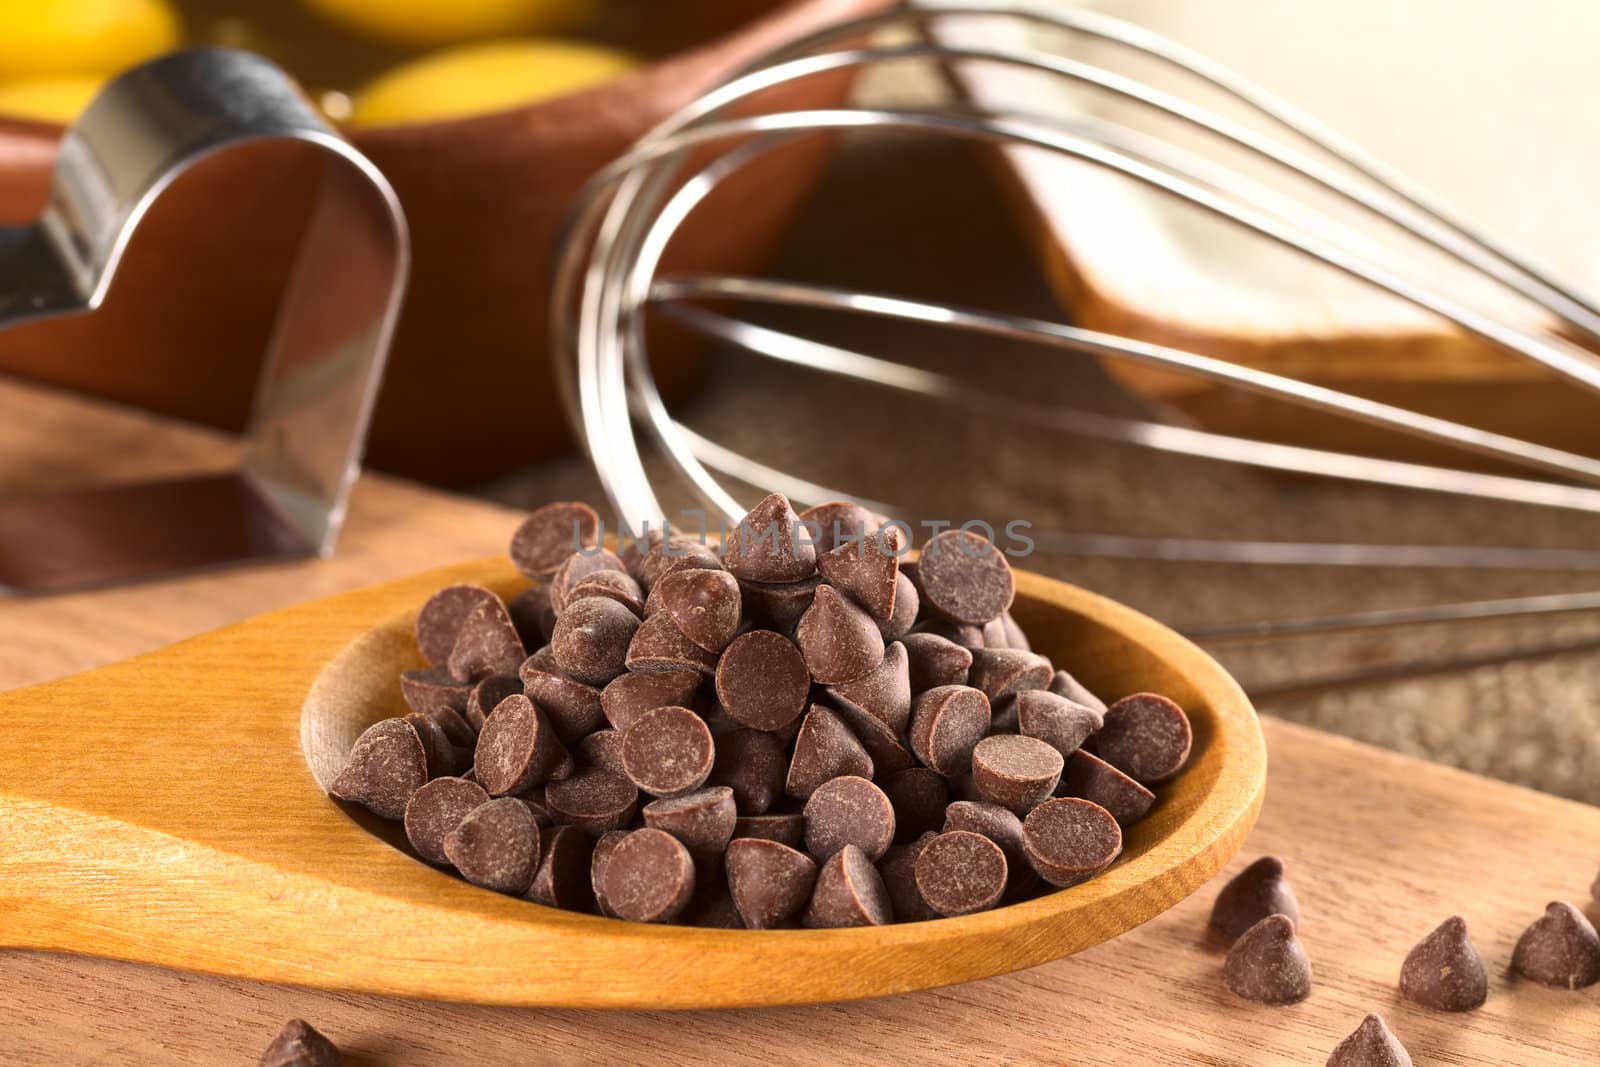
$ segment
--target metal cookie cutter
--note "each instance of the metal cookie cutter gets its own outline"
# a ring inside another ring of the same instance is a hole
[[[410,255],[406,227],[395,193],[377,169],[322,120],[283,71],[259,56],[230,50],[206,49],[171,54],[123,74],[101,92],[62,140],[48,208],[33,225],[0,228],[0,328],[40,317],[92,312],[103,301],[125,249],[150,205],[187,169],[215,154],[263,141],[300,142],[322,150],[317,195],[281,301],[252,405],[238,470],[139,483],[0,497],[0,592],[43,593],[244,562],[300,557],[331,552],[342,523],[403,293]]]

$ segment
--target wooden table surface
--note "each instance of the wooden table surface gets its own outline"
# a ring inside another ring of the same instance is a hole
[[[1284,1009],[1240,1003],[1220,985],[1222,950],[1204,931],[1215,883],[1147,926],[1072,959],[965,986],[848,1005],[671,1014],[489,1008],[312,991],[44,953],[0,951],[0,1064],[251,1064],[285,1019],[301,1015],[336,1039],[354,1065],[619,1061],[696,1064],[710,1061],[1163,1064],[1318,1064],[1367,1011],[1382,1011],[1419,1064],[1593,1064],[1600,1061],[1600,987],[1576,993],[1537,988],[1506,973],[1510,952],[1521,929],[1555,898],[1583,904],[1600,860],[1600,811],[1268,719],[1271,778],[1262,820],[1230,872],[1264,851],[1284,856],[1304,912],[1302,934],[1317,975],[1310,1000]],[[13,687],[110,662],[271,608],[502,548],[517,516],[498,508],[375,476],[359,484],[338,557],[39,600],[0,602],[0,686]],[[0,490],[56,485],[98,470],[124,477],[225,460],[229,447],[214,436],[0,382]],[[1409,945],[1454,911],[1465,915],[1491,972],[1490,1002],[1466,1017],[1434,1015],[1399,1001],[1394,980]]]

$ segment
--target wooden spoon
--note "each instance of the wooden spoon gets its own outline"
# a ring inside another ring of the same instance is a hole
[[[365,725],[403,711],[396,676],[421,662],[410,629],[416,611],[432,591],[451,582],[479,582],[510,596],[524,583],[504,561],[490,560],[450,567],[273,613],[116,665],[0,696],[9,747],[0,792],[0,945],[78,952],[276,982],[483,1003],[621,1008],[714,1007],[818,1002],[886,995],[1005,973],[1076,953],[1144,922],[1192,893],[1235,853],[1254,821],[1265,789],[1264,741],[1248,699],[1221,667],[1184,639],[1136,612],[1063,583],[1019,572],[1014,613],[1038,650],[1071,667],[1090,688],[1109,697],[1146,689],[1167,693],[1189,710],[1196,739],[1190,765],[1126,837],[1124,855],[1111,870],[1082,886],[968,917],[866,929],[749,931],[642,925],[556,910],[477,888],[408,854],[396,827],[331,801],[324,790]]]

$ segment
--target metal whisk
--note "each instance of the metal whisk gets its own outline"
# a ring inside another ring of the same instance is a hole
[[[781,47],[682,110],[595,178],[575,212],[558,266],[555,348],[572,419],[620,519],[634,526],[663,514],[642,462],[639,428],[713,513],[733,523],[746,511],[718,480],[718,473],[808,503],[856,496],[756,462],[694,433],[670,415],[651,376],[643,318],[651,306],[702,334],[758,355],[891,390],[928,397],[1059,432],[1252,467],[1600,514],[1600,460],[1187,351],[1053,322],[878,293],[742,276],[658,273],[671,236],[719,184],[778,146],[819,131],[904,131],[1004,146],[1022,145],[1089,163],[1157,189],[1423,309],[1519,358],[1532,361],[1582,388],[1600,391],[1600,359],[1569,337],[1600,345],[1600,308],[1456,219],[1410,183],[1298,111],[1206,57],[1141,28],[1094,12],[1057,7],[926,2],[847,22]],[[707,303],[814,309],[917,323],[1163,368],[1464,449],[1530,470],[1529,476],[1509,476],[1280,444],[987,393],[977,383],[826,344],[711,309]],[[1168,141],[1099,119],[952,105],[929,110],[858,107],[750,112],[753,97],[791,82],[907,60],[1003,65],[1085,85],[1159,113],[1303,179],[1404,237],[1474,270],[1535,312],[1533,327],[1431,286],[1371,247],[1347,222]],[[1293,138],[1289,145],[1145,83],[1040,47],[1002,48],[963,42],[955,18],[1011,20],[1115,44],[1225,93]],[[1578,593],[1212,627],[1196,637],[1220,640],[1600,609],[1600,593]],[[1251,562],[1404,563],[1407,546],[1300,545],[1085,535],[1074,552]],[[1595,566],[1600,552],[1477,545],[1443,552],[1460,566]],[[911,43],[870,43],[888,29],[917,31]],[[895,515],[893,504],[862,500],[868,506]]]

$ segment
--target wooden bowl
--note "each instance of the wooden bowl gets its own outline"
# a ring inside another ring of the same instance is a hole
[[[885,6],[888,0],[726,0],[716,4],[681,4],[671,31],[684,48],[596,89],[542,103],[467,119],[350,131],[350,139],[377,164],[396,188],[409,220],[414,256],[411,284],[372,429],[368,457],[373,465],[440,484],[474,484],[563,450],[570,445],[548,354],[550,261],[560,223],[582,183],[665,117],[764,51],[825,24]],[[314,186],[317,159],[310,153],[265,162],[246,153],[201,166],[153,206],[104,306],[93,315],[39,322],[0,332],[0,371],[233,430],[244,424],[274,314]],[[826,160],[826,140],[809,138],[776,152],[727,184],[675,240],[670,267],[743,271],[757,269]],[[0,224],[32,221],[45,204],[60,126],[0,119]],[[812,79],[770,97],[787,107],[826,107],[842,102],[851,81],[847,75]],[[681,344],[656,346],[658,378],[669,393],[691,383],[699,349]]]
[[[494,559],[447,568],[272,614],[114,666],[0,696],[11,769],[0,781],[0,945],[73,951],[279,982],[441,999],[535,1006],[686,1008],[808,1003],[878,996],[992,976],[1070,955],[1137,926],[1194,892],[1235,854],[1254,821],[1264,792],[1266,755],[1256,716],[1243,692],[1221,667],[1182,637],[1128,608],[1063,583],[1019,572],[1014,613],[1040,651],[1070,666],[1093,689],[1112,697],[1148,688],[1169,694],[1189,711],[1196,735],[1191,762],[1146,819],[1127,831],[1124,854],[1108,872],[1083,885],[970,917],[865,929],[748,931],[645,925],[561,911],[479,889],[402,851],[391,824],[352,815],[323,792],[365,726],[402,710],[397,672],[420,663],[412,634],[414,614],[430,593],[450,582],[482,582],[507,595],[526,585],[505,562]]]

